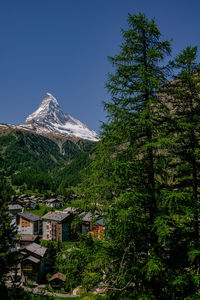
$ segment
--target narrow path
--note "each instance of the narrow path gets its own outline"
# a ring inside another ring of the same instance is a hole
[[[41,295],[50,296],[64,298],[75,298],[79,297],[79,295],[65,294],[60,293],[56,293],[50,292],[44,289],[39,287],[31,288],[27,287],[23,287],[24,290],[28,292],[32,292],[32,293]]]

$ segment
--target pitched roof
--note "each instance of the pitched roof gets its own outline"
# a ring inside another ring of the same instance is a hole
[[[54,198],[51,199],[47,199],[46,202],[49,203],[57,202],[61,202],[62,201]]]
[[[33,253],[39,256],[43,257],[45,255],[47,248],[35,243],[33,243],[31,244],[26,246],[24,249],[28,250],[28,251]]]
[[[40,220],[40,217],[30,212],[25,212],[23,213],[18,213],[18,215],[28,220],[32,221],[36,221]]]
[[[37,235],[25,234],[21,234],[23,235],[20,235],[20,240],[23,241],[35,241],[35,239],[39,236]]]
[[[95,222],[95,223],[99,225],[104,227],[105,225],[104,220],[102,219],[100,219]]]
[[[15,210],[22,209],[22,206],[18,204],[11,204],[9,205],[8,206],[9,210]]]
[[[49,282],[55,279],[60,279],[61,281],[65,281],[66,280],[66,276],[64,274],[60,273],[57,273],[53,275],[49,280]]]
[[[31,261],[35,263],[39,263],[40,261],[41,260],[32,256],[29,256],[24,259],[23,260],[23,261],[27,260]]]
[[[46,219],[56,221],[62,221],[71,215],[67,212],[59,211],[55,211],[53,212],[49,212],[42,217],[42,219]]]
[[[93,220],[91,219],[100,217],[100,215],[96,210],[94,213],[90,212],[80,214],[84,216],[83,217],[82,220],[87,222]]]
[[[73,214],[77,213],[80,213],[80,209],[78,208],[70,207],[68,207],[64,209],[63,212],[73,213],[71,214],[75,213]]]

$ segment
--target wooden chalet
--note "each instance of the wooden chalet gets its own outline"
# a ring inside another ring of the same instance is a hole
[[[21,205],[17,204],[11,204],[9,205],[8,206],[9,213],[13,219],[14,218],[15,218],[18,213],[22,212],[23,208]]]
[[[20,249],[20,254],[23,255],[23,259],[21,262],[21,273],[22,281],[33,280],[31,281],[41,282],[43,278],[44,274],[45,260],[45,256],[47,248],[43,247],[36,243],[33,243]]]
[[[55,198],[51,198],[53,199],[48,199],[45,201],[46,205],[46,206],[54,208],[60,208],[62,205],[62,200],[57,199]]]
[[[55,274],[48,280],[49,284],[53,289],[58,289],[56,290],[63,289],[64,289],[65,285],[66,277],[64,274],[60,273],[57,273]]]

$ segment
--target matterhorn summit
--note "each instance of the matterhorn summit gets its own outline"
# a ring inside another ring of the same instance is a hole
[[[64,136],[71,137],[76,137],[82,139],[93,141],[98,141],[99,138],[96,132],[90,129],[84,124],[78,120],[72,117],[68,114],[65,114],[61,109],[55,97],[49,93],[46,94],[40,105],[37,110],[28,116],[26,120],[25,125],[21,125],[22,128],[35,131],[40,134],[44,134],[50,132],[60,134]]]
[[[25,124],[30,124],[34,122],[39,123],[43,124],[42,125],[46,124],[46,125],[50,126],[53,124],[57,124],[62,125],[66,124],[67,120],[67,119],[61,109],[56,99],[50,93],[46,93],[46,94],[40,105],[38,109],[30,115],[27,118]]]

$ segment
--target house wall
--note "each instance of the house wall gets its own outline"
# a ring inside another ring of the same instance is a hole
[[[26,260],[21,265],[21,274],[22,278],[26,281],[28,280],[32,280],[38,282],[39,282],[41,277],[40,274],[40,266],[30,261]]]
[[[52,230],[52,239],[53,241],[57,241],[57,222],[53,221],[51,222]]]
[[[64,287],[64,282],[61,280],[57,278],[56,278],[50,282],[50,286],[54,289],[63,289]]]
[[[84,222],[82,225],[81,232],[82,234],[86,234],[91,231],[92,231],[92,224],[89,222]]]
[[[43,256],[40,262],[39,269],[39,280],[41,280],[43,278],[44,274],[45,260]]]
[[[84,224],[82,224],[82,226],[81,233],[86,235],[88,233],[87,226]]]
[[[18,234],[36,234],[36,235],[40,234],[40,222],[38,221],[34,222],[29,220],[27,220],[22,217],[21,217],[17,219],[17,228]]]
[[[34,225],[32,221],[29,221],[24,219],[20,217],[19,222],[17,225],[18,225],[18,233],[21,234],[34,234]]]
[[[44,220],[43,223],[43,239],[45,240],[60,241],[64,242],[65,241],[69,241],[70,239],[70,225],[67,223],[57,223],[56,221],[52,221]]]
[[[62,234],[62,240],[60,240],[64,242],[65,241],[70,241],[70,225],[67,223],[63,223],[62,226],[62,231],[61,236]]]
[[[46,206],[53,208],[60,208],[61,207],[61,203],[59,202],[54,202],[50,203],[46,202]]]
[[[97,224],[92,225],[90,222],[85,222],[82,224],[81,233],[83,234],[87,234],[88,232],[92,232],[93,236],[98,238],[102,240],[104,238],[105,234],[105,227]]]
[[[31,209],[35,209],[36,205],[36,203],[31,201],[29,202],[29,206]]]
[[[98,231],[98,238],[102,240],[105,236],[105,227],[101,226],[99,226]]]
[[[64,241],[62,235],[62,224],[58,223],[57,224],[57,241]]]
[[[46,240],[52,240],[52,229],[51,222],[49,221],[44,220],[43,223],[43,239]]]
[[[58,241],[58,240],[62,241],[62,228],[61,224],[58,223],[54,221],[50,221],[47,220],[43,221],[43,239],[46,240]]]

